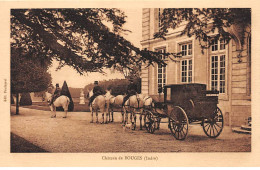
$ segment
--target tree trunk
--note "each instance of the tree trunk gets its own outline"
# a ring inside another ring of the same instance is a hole
[[[19,115],[19,93],[16,93],[16,115]]]

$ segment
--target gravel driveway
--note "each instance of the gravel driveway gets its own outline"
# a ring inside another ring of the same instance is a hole
[[[246,152],[251,151],[251,135],[233,133],[230,127],[225,127],[221,135],[215,139],[210,139],[205,135],[201,126],[199,125],[190,125],[188,136],[185,141],[177,141],[171,134],[166,123],[161,125],[161,129],[153,134],[146,133],[146,130],[139,130],[139,126],[137,126],[138,130],[124,130],[120,124],[121,116],[120,112],[115,114],[115,123],[103,124],[90,123],[90,112],[69,112],[66,119],[62,118],[62,112],[57,112],[57,118],[50,118],[50,112],[25,108],[20,108],[20,115],[14,115],[15,108],[11,106],[11,132],[25,139],[34,145],[39,147],[49,152],[86,152],[90,153],[97,152]]]

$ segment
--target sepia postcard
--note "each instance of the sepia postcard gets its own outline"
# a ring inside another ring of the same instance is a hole
[[[260,92],[257,87],[260,82],[259,75],[259,21],[259,2],[253,0],[229,1],[200,1],[194,0],[140,1],[55,1],[0,1],[0,54],[1,58],[0,89],[1,122],[0,135],[0,166],[5,167],[210,167],[258,167],[260,155],[259,141],[260,137],[260,117],[258,113]]]

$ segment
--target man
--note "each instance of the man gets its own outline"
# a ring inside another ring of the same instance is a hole
[[[135,95],[136,95],[137,91],[137,87],[135,83],[134,83],[132,78],[129,80],[130,82],[127,88],[127,94],[124,98],[122,105],[123,107],[125,103],[129,98],[130,96]]]
[[[61,94],[61,90],[58,83],[56,84],[56,88],[52,97],[51,101],[49,105],[53,104],[53,103]]]
[[[98,95],[102,95],[104,92],[104,90],[98,85],[98,81],[95,81],[94,84],[93,92],[93,96],[90,97],[89,102],[89,107],[91,104]]]

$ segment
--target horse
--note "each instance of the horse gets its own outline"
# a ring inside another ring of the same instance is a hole
[[[130,116],[131,122],[134,126],[133,125],[133,130],[135,129],[136,125],[136,111],[139,110],[138,114],[139,113],[140,114],[139,118],[140,122],[140,130],[142,130],[142,120],[144,115],[143,114],[143,109],[151,109],[153,106],[153,100],[150,96],[142,94],[135,94],[137,95],[130,96],[128,100],[126,102],[124,108],[125,119],[127,123],[128,121],[128,114],[126,113],[130,112]],[[134,122],[133,123],[132,118],[134,118]]]
[[[67,96],[63,95],[59,96],[50,106],[51,112],[53,113],[51,117],[52,118],[56,118],[56,107],[63,107],[64,111],[65,111],[65,115],[62,117],[65,118],[67,117],[68,108],[70,101],[70,100]],[[47,92],[45,93],[48,104],[49,103],[50,103],[52,96],[53,95]]]
[[[92,118],[90,123],[93,123],[93,113],[95,110],[96,114],[96,123],[100,122],[98,120],[98,111],[99,109],[102,114],[103,122],[100,123],[104,124],[102,123],[107,123],[107,116],[108,114],[106,108],[107,103],[106,99],[104,95],[98,95],[93,101],[91,105],[90,104],[90,108],[91,116]],[[93,90],[91,90],[88,94],[87,96],[90,98],[92,95],[93,97]],[[104,114],[106,114],[105,117],[106,117],[104,121]]]
[[[111,90],[107,90],[106,94],[105,95],[108,105],[107,104],[108,109],[106,110],[108,110],[109,120],[110,122],[110,114],[112,118],[111,122],[115,121],[114,120],[114,115],[113,117],[114,109],[117,108],[121,109],[122,119],[122,124],[124,121],[124,115],[122,103],[123,103],[124,95],[119,95],[115,96],[111,95]]]

